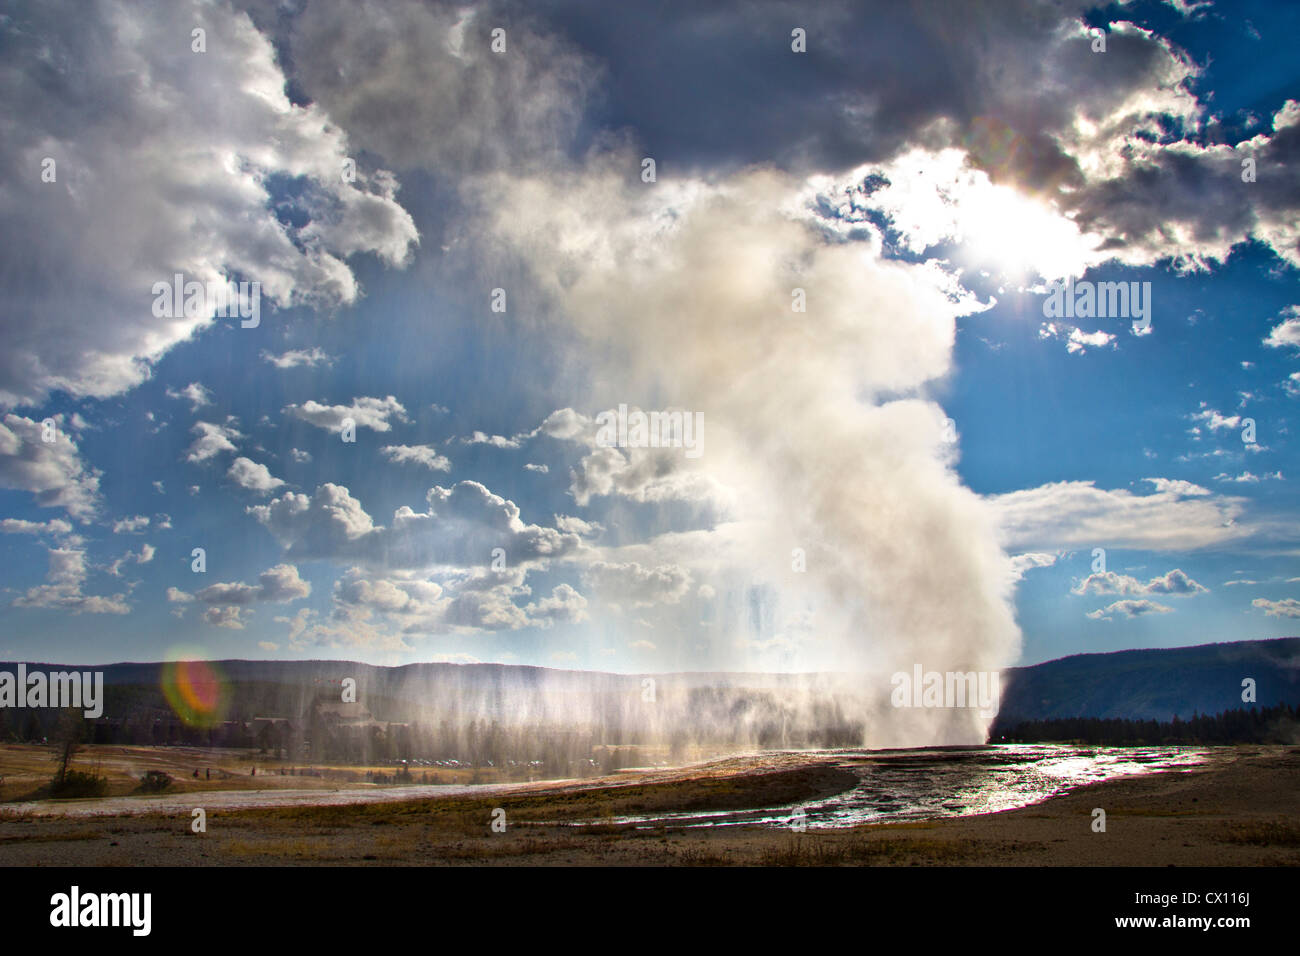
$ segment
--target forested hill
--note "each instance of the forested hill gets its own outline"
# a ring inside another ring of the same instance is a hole
[[[1028,667],[1007,669],[1002,676],[1003,695],[996,726],[1008,727],[1024,721],[1069,718],[1116,718],[1147,721],[1170,721],[1175,715],[1185,719],[1194,713],[1215,714],[1252,705],[1242,700],[1244,679],[1255,680],[1255,706],[1262,708],[1282,703],[1300,704],[1300,637],[1271,640],[1212,644],[1174,648],[1118,651],[1110,653],[1076,655]]]

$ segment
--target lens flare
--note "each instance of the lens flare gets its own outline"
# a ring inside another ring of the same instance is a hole
[[[206,727],[219,723],[223,719],[228,698],[226,682],[218,667],[209,661],[192,659],[190,654],[178,654],[163,665],[162,676],[162,689],[172,710],[186,725]]]
[[[978,116],[971,121],[969,131],[964,138],[964,144],[969,155],[976,166],[985,170],[996,180],[1014,171],[1017,161],[1023,158],[1019,155],[1025,146],[1025,140],[1010,126],[998,119],[986,116]]]

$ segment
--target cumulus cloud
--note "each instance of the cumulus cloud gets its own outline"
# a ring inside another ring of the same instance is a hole
[[[485,444],[496,448],[513,450],[520,448],[526,437],[522,435],[509,438],[501,435],[490,435],[484,432],[477,430],[470,435],[459,439],[461,444]]]
[[[1087,613],[1086,617],[1095,620],[1111,620],[1118,615],[1128,619],[1133,619],[1147,614],[1172,612],[1173,608],[1145,599],[1124,599],[1113,603],[1103,608]]]
[[[1281,470],[1274,472],[1265,472],[1261,475],[1256,475],[1247,470],[1236,476],[1225,473],[1221,473],[1215,476],[1214,481],[1238,483],[1255,484],[1267,480],[1284,480]]]
[[[211,606],[204,610],[203,616],[207,623],[215,627],[239,630],[245,629],[245,622],[243,616],[244,608],[237,606],[227,606]]]
[[[1059,556],[1055,553],[1039,552],[1027,552],[1022,554],[1018,554],[1011,557],[1011,570],[1014,580],[1018,581],[1022,579],[1027,572],[1036,568],[1052,566],[1057,561]]]
[[[534,599],[525,579],[531,571],[577,555],[582,547],[579,533],[524,523],[517,506],[475,482],[463,481],[449,488],[433,487],[428,493],[429,510],[421,513],[407,507],[397,509],[389,526],[376,524],[344,486],[322,484],[313,495],[291,493],[248,510],[281,542],[290,557],[354,562],[352,567],[334,586],[332,619],[313,623],[299,636],[309,643],[356,645],[388,642],[402,635],[543,627],[583,620],[587,614],[587,599],[567,584],[556,585],[549,595]]]
[[[1189,416],[1192,421],[1198,422],[1212,432],[1228,429],[1235,429],[1239,427],[1242,420],[1241,416],[1234,415],[1228,416],[1223,415],[1203,402],[1199,411]]]
[[[22,491],[32,494],[40,506],[63,508],[71,517],[87,520],[96,512],[99,502],[99,473],[86,467],[82,461],[77,446],[62,428],[62,416],[39,422],[10,412],[0,424],[0,488]],[[50,421],[54,427],[50,433],[54,441],[44,441],[47,431],[44,421]]]
[[[334,358],[318,347],[307,349],[288,350],[277,355],[264,350],[260,353],[262,358],[266,361],[281,369],[288,369],[301,366],[314,367],[321,365],[327,366],[332,365]]]
[[[479,482],[461,481],[450,488],[432,487],[426,497],[430,509],[419,513],[407,506],[397,509],[389,526],[377,525],[346,487],[328,483],[317,488],[314,495],[291,493],[248,510],[285,546],[287,554],[303,558],[334,558],[362,562],[370,566],[396,568],[465,568],[486,566],[493,558],[494,549],[501,548],[510,565],[530,565],[568,556],[582,546],[578,535],[522,522],[517,504],[492,493]]]
[[[1117,336],[1100,330],[1086,334],[1082,329],[1060,323],[1045,323],[1040,326],[1038,335],[1040,339],[1063,339],[1066,343],[1066,349],[1069,354],[1084,354],[1090,348],[1113,347]]]
[[[315,100],[358,141],[400,167],[422,166],[455,176],[505,166],[516,169],[547,161],[563,151],[578,125],[588,90],[599,80],[594,65],[554,35],[531,28],[531,12],[523,7],[510,12],[505,55],[491,52],[489,31],[500,24],[490,10],[402,0],[364,0],[360,3],[326,0],[310,4],[295,21],[288,40],[301,84]]]
[[[205,422],[196,422],[190,431],[197,436],[187,451],[186,460],[192,463],[200,463],[211,459],[224,452],[232,452],[236,450],[235,441],[244,437],[234,426]]]
[[[88,576],[85,551],[77,548],[49,548],[49,567],[46,584],[30,588],[11,603],[15,607],[65,610],[73,614],[129,614],[130,610],[122,593],[106,596],[87,595],[83,593],[83,586]]]
[[[362,397],[354,399],[351,405],[326,405],[310,400],[301,405],[291,404],[283,408],[283,413],[307,422],[317,427],[328,430],[340,430],[345,420],[350,420],[359,428],[369,428],[378,432],[391,431],[390,417],[401,423],[408,421],[405,408],[391,395],[384,398]]]
[[[573,533],[583,537],[596,537],[604,531],[604,527],[600,523],[585,520],[574,516],[562,515],[554,515],[555,525],[560,531]]]
[[[686,501],[704,505],[712,502],[725,503],[728,492],[678,449],[666,448],[628,448],[600,447],[587,454],[571,471],[571,490],[578,505],[587,506],[594,497],[616,495],[640,502]]]
[[[311,584],[303,580],[295,566],[288,564],[279,564],[263,572],[255,585],[241,582],[217,583],[206,587],[192,594],[173,587],[167,589],[166,596],[169,603],[184,605],[195,602],[205,605],[203,616],[207,623],[216,627],[241,630],[246,627],[246,617],[253,605],[265,603],[289,603],[310,596]]]
[[[1300,349],[1300,306],[1292,305],[1283,310],[1278,318],[1282,319],[1281,323],[1274,327],[1263,341],[1265,345],[1272,347],[1292,347]]]
[[[354,566],[334,585],[332,621],[305,629],[306,639],[335,644],[373,640],[386,630],[406,636],[454,632],[467,633],[549,627],[580,622],[587,617],[587,599],[568,584],[556,585],[548,596],[528,602],[531,590],[524,582],[528,571],[520,567],[497,571],[477,569],[436,573],[437,581],[426,572],[396,571],[380,577]],[[349,627],[358,631],[350,641],[341,635]]]
[[[151,520],[148,516],[140,515],[124,518],[113,522],[112,529],[113,533],[134,533],[143,530],[149,526]]]
[[[227,473],[228,477],[241,487],[259,494],[268,494],[284,484],[283,480],[272,476],[267,466],[252,461],[245,457],[239,457],[234,460]]]
[[[568,583],[563,583],[553,588],[550,595],[538,601],[529,603],[524,610],[530,622],[543,628],[558,624],[567,624],[579,622],[587,618],[588,601]]]
[[[394,463],[411,463],[421,465],[433,471],[450,471],[451,467],[450,459],[438,453],[432,446],[424,445],[391,445],[380,448],[381,454]]]
[[[339,174],[350,147],[344,134],[318,106],[290,103],[273,46],[245,15],[223,4],[147,2],[108,2],[88,8],[73,2],[20,3],[2,25],[7,54],[0,70],[0,98],[27,106],[7,127],[0,151],[7,187],[0,196],[0,221],[7,239],[0,272],[6,294],[0,367],[0,404],[39,403],[52,390],[102,398],[120,393],[148,378],[153,361],[212,322],[211,314],[154,316],[152,286],[179,273],[188,281],[223,282],[232,278],[260,282],[263,305],[352,303],[360,291],[345,258],[363,251],[400,265],[417,239],[414,223],[394,198],[398,187],[392,175],[360,169],[353,183]],[[303,184],[294,199],[273,195],[276,181],[288,177]],[[190,47],[193,28],[205,28],[207,53],[195,56]],[[55,182],[42,181],[43,159],[55,160]],[[277,216],[277,206],[293,205],[296,216]],[[158,121],[159,104],[166,104],[166,123]]]
[[[111,576],[120,577],[124,566],[130,562],[138,565],[149,563],[153,560],[157,550],[149,543],[144,543],[138,552],[128,551],[123,555],[110,563],[106,570]]]
[[[1145,479],[1157,489],[1152,494],[1138,495],[1126,489],[1103,490],[1090,481],[1065,481],[993,496],[987,499],[998,516],[1003,541],[1013,549],[1089,547],[1123,547],[1168,551],[1202,548],[1246,537],[1251,529],[1236,522],[1245,507],[1244,499],[1215,495],[1191,483],[1168,479]]]
[[[310,584],[301,578],[296,567],[289,564],[279,564],[262,573],[256,586],[239,582],[214,584],[197,591],[194,596],[200,602],[212,605],[229,605],[244,606],[256,603],[286,603],[309,596],[311,591]]]
[[[1180,569],[1175,569],[1162,576],[1154,577],[1144,583],[1130,576],[1114,572],[1092,573],[1081,581],[1071,590],[1075,595],[1096,594],[1100,595],[1113,594],[1131,595],[1143,597],[1157,594],[1185,596],[1208,592],[1208,589],[1191,579]]]
[[[1289,598],[1275,601],[1262,598],[1252,600],[1252,606],[1263,609],[1266,616],[1293,618],[1300,618],[1300,600]]]
[[[39,535],[43,534],[60,535],[71,534],[72,526],[69,522],[59,519],[53,519],[43,522],[35,522],[23,519],[6,518],[0,521],[0,533],[11,534],[26,534]]]
[[[676,603],[690,590],[692,580],[688,570],[672,565],[663,565],[656,567],[644,567],[636,562],[618,563],[595,561],[582,568],[583,580],[605,599],[617,604],[625,604],[635,607],[664,603]]]
[[[212,393],[199,383],[195,382],[190,384],[179,390],[168,388],[165,393],[167,397],[175,399],[182,399],[190,403],[192,411],[196,411],[203,406],[212,404]]]

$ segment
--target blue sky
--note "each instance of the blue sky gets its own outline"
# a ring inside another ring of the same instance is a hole
[[[363,15],[347,4],[101,4],[84,21],[23,4],[1,23],[5,103],[6,358],[0,362],[1,657],[95,663],[193,653],[212,657],[494,661],[625,671],[1028,664],[1073,653],[1293,635],[1300,609],[1294,410],[1300,398],[1299,78],[1289,48],[1300,14],[1284,4],[1014,4],[997,14],[831,3],[811,14],[781,2],[713,11],[571,4],[451,6],[408,2]],[[243,329],[238,316],[154,316],[150,287],[175,275],[260,281],[261,324]],[[1136,335],[1129,317],[1049,319],[1042,308],[1050,283],[1069,274],[1081,283],[1150,282],[1150,331]],[[618,406],[702,414],[704,450],[600,446],[595,416]],[[791,50],[791,28],[806,31],[807,53]]]

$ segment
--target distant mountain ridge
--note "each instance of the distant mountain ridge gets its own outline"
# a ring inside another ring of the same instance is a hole
[[[1208,644],[1186,647],[1118,651],[1075,655],[1026,667],[1006,669],[1002,676],[1003,695],[996,725],[1009,726],[1019,721],[1077,717],[1115,718],[1168,721],[1177,716],[1186,719],[1194,713],[1214,714],[1244,706],[1242,680],[1252,678],[1255,682],[1255,705],[1300,704],[1300,638],[1288,638]]]
[[[660,703],[678,702],[677,717],[689,720],[707,712],[712,720],[751,724],[789,719],[778,714],[782,702],[800,700],[812,705],[800,709],[807,734],[834,725],[842,736],[856,720],[837,706],[865,688],[845,675],[706,672],[631,674],[561,670],[528,665],[427,663],[387,666],[328,660],[286,661],[223,660],[209,663],[229,692],[232,718],[303,714],[312,700],[347,676],[355,679],[359,695],[382,721],[437,720],[446,717],[554,724],[593,720],[635,723],[646,717],[652,727],[663,717],[646,700],[646,680],[652,678]],[[1300,637],[1084,654],[1002,671],[1002,700],[994,731],[1021,721],[1081,717],[1163,720],[1242,708],[1242,679],[1255,680],[1257,705],[1300,704]],[[94,667],[27,662],[27,669],[103,671],[110,717],[141,709],[167,713],[162,686],[165,665],[160,662],[126,662]],[[888,720],[890,711],[877,708],[860,720]],[[17,663],[0,663],[0,670],[14,671]]]

